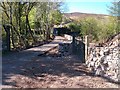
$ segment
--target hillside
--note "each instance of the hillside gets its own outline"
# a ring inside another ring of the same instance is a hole
[[[64,13],[64,14],[67,18],[71,18],[71,19],[75,20],[88,17],[94,17],[98,19],[104,19],[108,17],[109,15],[100,14],[96,14],[86,13],[75,12],[71,13]]]

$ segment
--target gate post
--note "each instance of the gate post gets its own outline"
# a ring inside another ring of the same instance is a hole
[[[73,35],[72,44],[72,52],[74,55],[76,51],[75,42],[75,35]]]
[[[4,28],[6,32],[6,41],[7,45],[7,49],[9,52],[11,48],[10,45],[10,30],[11,26],[9,25],[3,25]]]
[[[88,58],[87,59],[88,55],[88,35],[86,35],[85,38],[85,62],[86,62]]]

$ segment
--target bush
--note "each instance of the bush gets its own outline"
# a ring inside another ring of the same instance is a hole
[[[99,20],[95,18],[89,17],[84,19],[83,19],[79,21],[79,26],[80,24],[79,28],[81,28],[78,30],[81,30],[81,34],[84,35],[86,35],[93,36],[91,37],[92,41],[96,41],[94,42],[99,41],[103,41],[107,39],[114,34],[118,33],[116,31],[116,29],[119,33],[119,28],[120,28],[119,24],[118,26],[114,17],[109,17],[104,19],[106,20]]]
[[[75,31],[76,32],[81,31],[81,25],[79,23],[75,22],[71,23],[68,25],[69,30],[70,29],[72,30],[70,31]]]

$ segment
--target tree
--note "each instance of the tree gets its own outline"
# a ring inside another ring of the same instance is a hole
[[[55,23],[59,23],[59,25],[62,21],[62,16],[61,12],[59,8],[60,7],[60,3],[56,2],[21,2],[2,2],[1,1],[0,6],[2,9],[2,24],[5,25],[9,24],[11,28],[10,33],[10,37],[11,45],[12,49],[22,49],[29,48],[29,46],[38,45],[40,40],[49,40],[50,38],[51,33],[53,26]],[[4,36],[3,40],[5,40],[4,38],[6,38],[5,36],[6,32],[3,28],[3,31],[2,36],[4,33]],[[35,28],[36,29],[37,29],[39,33],[35,34],[36,32]],[[35,37],[37,36],[38,38]]]
[[[54,24],[60,24],[62,21],[62,15],[59,9],[60,5],[60,3],[58,2],[51,2],[47,1],[49,2],[41,2],[37,4],[36,9],[37,9],[36,12],[36,22],[39,22],[40,24],[40,28],[42,29],[40,29],[43,33],[44,39],[47,40],[50,38],[50,35],[52,27]]]
[[[111,15],[116,16],[120,16],[120,1],[114,1],[113,3],[112,1],[112,6],[109,7],[109,11]]]
[[[110,14],[116,18],[116,23],[118,24],[116,28],[116,33],[119,32],[120,32],[120,1],[116,0],[118,1],[114,0],[116,1],[112,2],[112,6],[109,7],[109,10]]]
[[[12,42],[14,42],[15,38],[19,37],[19,39],[24,42],[24,39],[19,32],[16,27],[17,25],[14,24],[17,24],[17,20],[16,20],[16,23],[15,23],[15,19],[11,19],[15,17],[17,18],[16,16],[17,16],[15,11],[18,11],[16,10],[17,9],[17,6],[16,5],[17,5],[17,2],[14,2],[14,3],[12,2],[12,3],[9,3],[9,2],[1,2],[0,5],[2,7],[2,10],[3,12],[2,12],[2,15],[4,15],[4,16],[2,20],[3,23],[2,24],[4,25],[4,24],[10,24],[11,25],[11,29],[13,29],[11,35],[12,36]],[[13,32],[14,32],[14,35],[13,35]],[[14,46],[13,48],[16,47]],[[14,37],[16,35],[16,37]],[[13,37],[14,37],[14,40]],[[9,13],[11,13],[9,14]],[[13,30],[15,30],[13,31]],[[14,8],[14,9],[13,8]],[[9,22],[10,21],[10,22]],[[17,34],[17,35],[16,35]]]
[[[70,27],[71,31],[75,32],[73,31],[77,32],[80,32],[81,30],[81,25],[80,24],[76,22],[73,22],[69,24],[69,29]]]

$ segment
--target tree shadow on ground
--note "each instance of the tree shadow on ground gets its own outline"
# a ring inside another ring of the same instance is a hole
[[[62,57],[58,57],[46,56],[45,57],[41,56],[36,56],[40,53],[36,51],[26,51],[24,52],[16,53],[12,53],[6,56],[3,56],[2,61],[2,79],[3,77],[2,84],[5,85],[11,85],[15,86],[15,82],[13,85],[13,82],[7,82],[7,80],[11,78],[11,76],[17,75],[21,75],[26,76],[31,78],[38,77],[44,77],[45,74],[61,76],[63,74],[67,76],[67,77],[71,77],[85,75],[85,74],[89,75],[93,75],[92,74],[87,72],[86,67],[84,64],[82,64],[80,60],[75,56],[70,55]]]
[[[11,54],[3,57],[2,62],[2,83],[3,85],[7,85],[16,86],[16,83],[14,82],[8,82],[7,80],[11,79],[12,76],[17,75],[22,75],[30,78],[41,77],[45,77],[45,75],[60,76],[64,75],[68,77],[82,76],[86,75],[90,76],[95,77],[94,74],[90,73],[88,69],[87,69],[85,64],[81,62],[80,58],[75,55],[71,55],[60,57],[54,57],[50,55],[38,56],[36,56],[40,53],[36,51],[26,51],[24,52]]]

